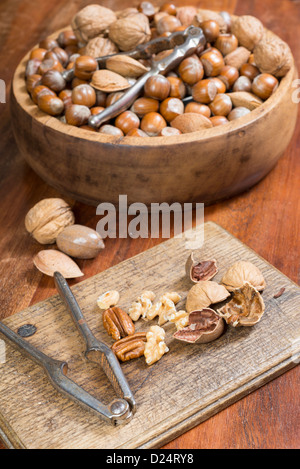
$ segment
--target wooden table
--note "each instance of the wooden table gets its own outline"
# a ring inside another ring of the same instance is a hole
[[[0,303],[0,319],[7,317],[55,293],[53,279],[43,276],[33,267],[32,257],[41,248],[27,236],[24,226],[24,218],[28,210],[38,201],[44,198],[59,195],[44,183],[24,162],[16,146],[11,128],[9,104],[0,104],[1,145],[0,172],[0,276],[1,280]],[[299,282],[299,264],[300,214],[299,189],[300,167],[298,154],[300,125],[300,120],[294,136],[284,156],[270,174],[250,191],[232,199],[206,208],[205,219],[217,222],[253,249],[294,281]],[[242,448],[300,448],[300,429],[299,392],[300,368],[296,367],[167,445],[165,449]],[[0,78],[6,81],[8,95],[12,77],[17,64],[27,51],[47,35],[66,25],[77,10],[92,1],[41,0],[34,2],[27,0],[2,0],[0,7]],[[300,61],[298,34],[300,16],[300,2],[296,0],[266,0],[262,2],[247,0],[204,0],[198,3],[200,7],[258,16],[266,25],[290,44],[298,65]],[[129,239],[106,240],[106,250],[96,260],[79,262],[86,278],[104,270],[159,243],[161,239]],[[95,208],[76,203],[74,209],[77,222],[95,228],[98,220],[95,214]],[[100,2],[105,6],[117,9],[134,4],[130,1],[116,0]],[[183,4],[192,4],[192,1],[186,0]]]

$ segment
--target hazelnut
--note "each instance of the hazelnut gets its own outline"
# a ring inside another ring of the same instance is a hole
[[[177,28],[181,26],[181,23],[179,19],[175,16],[171,15],[168,15],[163,17],[158,21],[157,26],[157,31],[159,35],[161,35],[165,33],[170,33],[174,32]]]
[[[63,90],[59,93],[58,97],[64,102],[65,108],[68,106],[73,104],[72,99],[72,90],[66,89],[64,90]]]
[[[203,66],[200,60],[196,55],[193,55],[184,59],[183,59],[178,68],[179,75],[183,81],[189,85],[193,85],[202,79],[204,75],[204,71]]]
[[[121,129],[125,136],[128,132],[134,128],[139,128],[140,124],[140,121],[138,117],[134,112],[130,111],[123,111],[115,120],[115,126],[120,129]]]
[[[194,85],[192,89],[192,93],[193,99],[197,102],[204,104],[208,104],[212,102],[215,98],[218,92],[217,87],[215,83],[209,79],[205,79],[200,81]]]
[[[72,92],[72,100],[73,104],[76,104],[86,106],[90,108],[94,106],[96,102],[96,95],[95,91],[90,85],[86,84],[82,84],[74,88]]]
[[[122,130],[112,125],[108,124],[104,124],[104,125],[100,127],[99,132],[100,133],[111,135],[118,137],[123,137],[124,135],[124,134]]]
[[[226,116],[231,112],[232,108],[232,102],[230,96],[227,94],[217,94],[215,98],[209,105],[209,107],[212,112],[215,116]]]
[[[260,72],[258,68],[252,64],[246,63],[245,65],[244,63],[240,69],[240,75],[248,77],[252,82],[256,76],[260,74]]]
[[[69,56],[65,50],[60,47],[56,47],[52,49],[51,52],[55,54],[57,58],[61,63],[64,68],[66,67],[69,61]]]
[[[146,97],[141,97],[136,100],[133,104],[131,108],[131,111],[138,115],[136,116],[142,117],[146,114],[150,112],[157,112],[159,108],[159,101],[155,99]]]
[[[184,106],[183,102],[179,99],[177,98],[169,97],[164,100],[160,105],[160,113],[164,118],[167,122],[170,122],[177,116],[184,113]]]
[[[252,92],[260,98],[264,100],[268,99],[274,92],[277,88],[279,84],[277,78],[270,74],[265,73],[259,75],[253,80],[252,87]]]
[[[91,108],[90,107],[91,115],[97,115],[102,112],[105,108],[106,107],[96,106]]]
[[[27,91],[31,94],[33,90],[36,86],[41,84],[42,76],[38,74],[33,74],[26,78],[26,85]]]
[[[182,79],[177,77],[172,76],[168,76],[167,79],[170,84],[170,90],[169,95],[170,97],[174,97],[179,99],[183,99],[185,97],[186,93],[186,89],[185,84],[184,84]]]
[[[208,77],[215,77],[219,75],[221,71],[225,64],[224,61],[222,54],[216,49],[211,49],[207,51],[206,50],[203,54],[202,53],[200,58],[203,66],[204,67],[205,75]]]
[[[149,77],[144,86],[144,91],[146,96],[152,98],[160,100],[166,99],[169,95],[170,90],[171,86],[169,80],[165,77],[164,76],[159,74],[151,77]]]
[[[177,13],[177,7],[172,3],[164,3],[160,8],[160,12],[164,12],[168,14],[169,15],[174,15],[174,17]]]
[[[156,112],[150,112],[143,117],[140,126],[143,131],[147,133],[147,135],[152,137],[157,136],[158,136],[163,128],[167,126],[166,120],[163,117],[163,116]]]
[[[220,33],[220,28],[218,23],[214,20],[205,20],[200,25],[206,38],[207,42],[214,42],[218,37]]]
[[[38,71],[41,63],[41,61],[34,59],[27,61],[27,63],[25,73],[25,77],[27,78],[32,75],[37,74]]]
[[[148,137],[148,136],[145,132],[138,128],[132,128],[126,135],[126,137]]]
[[[43,40],[39,43],[39,48],[46,49],[47,51],[51,50],[55,47],[57,47],[60,45],[57,40],[56,40],[52,38],[47,38]]]
[[[67,124],[75,126],[81,126],[87,123],[89,118],[91,114],[90,109],[86,106],[75,104],[68,106],[65,113],[65,116]]]
[[[49,70],[42,76],[42,80],[41,81],[43,85],[48,87],[52,90],[56,92],[60,92],[66,88],[66,82],[65,80],[59,71],[55,70]]]
[[[221,78],[215,77],[213,77],[209,79],[215,84],[217,88],[217,92],[220,93],[226,93],[226,86],[225,82],[220,79]]]
[[[61,32],[58,37],[57,40],[59,46],[64,49],[69,46],[77,46],[78,42],[77,38],[73,30],[67,30]],[[54,45],[53,47],[50,47],[51,50],[52,49],[57,46]],[[49,47],[46,48],[48,49],[50,48]]]
[[[227,124],[228,123],[229,123],[228,119],[224,116],[212,116],[211,118],[210,116],[210,121],[211,121],[214,127]]]
[[[46,94],[53,96],[56,96],[56,93],[46,86],[42,85],[37,85],[33,90],[31,94],[31,97],[34,103],[37,104],[38,104],[38,100],[39,96]]]
[[[139,12],[144,14],[149,20],[150,21],[152,21],[157,10],[156,9],[152,3],[147,1],[143,1],[145,2],[141,2],[138,6],[138,10]]]
[[[88,56],[81,56],[76,59],[75,63],[74,72],[75,77],[76,77],[82,80],[89,80],[91,79],[94,72],[98,69],[98,65],[96,60],[92,57]]]
[[[238,45],[238,41],[235,35],[233,34],[222,34],[216,39],[215,43],[215,47],[221,52],[223,56],[225,56],[230,53],[237,49]]]
[[[211,116],[211,111],[209,107],[207,105],[195,102],[191,102],[187,104],[185,108],[185,112],[187,113],[191,112],[192,113],[198,113],[203,115],[208,118]]]
[[[243,91],[249,92],[252,88],[252,83],[250,79],[248,77],[244,76],[240,76],[236,81],[233,86],[233,90],[234,92]]]
[[[47,53],[47,49],[39,48],[37,48],[31,51],[29,59],[32,60],[36,60],[43,61]]]
[[[53,96],[49,94],[41,94],[37,99],[37,103],[40,110],[52,116],[58,116],[62,114],[64,110],[64,105],[63,101],[56,96]]]
[[[239,77],[239,71],[234,67],[227,65],[222,68],[218,77],[221,81],[223,81],[225,85],[227,90],[231,89],[234,84]]]
[[[113,104],[124,95],[124,92],[118,91],[117,92],[113,92],[106,95],[105,107],[111,106]],[[134,110],[133,112],[135,112]]]
[[[237,107],[232,110],[227,117],[228,120],[230,121],[238,119],[242,117],[243,117],[251,112],[248,108],[244,107],[240,106],[242,107]]]
[[[176,135],[181,135],[181,134],[180,130],[172,127],[165,127],[161,130],[160,135],[160,136],[164,136],[166,137]]]

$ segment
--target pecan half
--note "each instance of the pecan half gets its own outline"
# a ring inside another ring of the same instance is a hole
[[[109,335],[111,335],[114,340],[118,340],[124,337],[134,334],[135,330],[135,327],[131,319],[125,311],[118,307],[113,307],[108,309],[103,312],[103,324]]]
[[[111,348],[114,352],[119,360],[123,362],[128,361],[132,359],[138,358],[144,355],[145,344],[146,340],[146,333],[142,332],[139,332],[119,340],[113,344]]]

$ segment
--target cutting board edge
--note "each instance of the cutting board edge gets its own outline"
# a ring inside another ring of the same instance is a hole
[[[229,393],[217,401],[201,410],[190,417],[184,420],[167,432],[162,433],[159,437],[152,439],[137,448],[129,447],[133,449],[158,449],[200,424],[237,402],[280,376],[296,367],[298,364],[293,361],[291,356],[276,366],[271,368],[263,374],[248,382],[240,388],[240,392],[236,394],[236,390]],[[123,446],[118,449],[125,449]],[[188,448],[180,448],[183,449],[190,449]]]

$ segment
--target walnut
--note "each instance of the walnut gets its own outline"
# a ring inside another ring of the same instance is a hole
[[[139,45],[149,41],[151,37],[151,33],[148,18],[144,14],[140,13],[139,14],[133,15],[123,18],[121,18],[114,22],[109,28],[109,38],[118,46],[120,50],[125,51],[129,51],[135,48]]]
[[[119,292],[114,290],[113,290],[103,293],[97,300],[97,304],[99,308],[105,310],[109,308],[118,304],[120,297]]]
[[[137,321],[140,317],[146,318],[149,310],[150,310],[152,306],[152,302],[155,298],[155,294],[151,291],[145,291],[137,299],[132,305],[129,310],[129,315],[133,321]]]
[[[233,327],[244,326],[252,326],[259,322],[264,313],[265,307],[264,302],[258,290],[247,282],[245,282],[242,288],[236,289],[233,292],[233,297],[231,301],[221,308],[218,313],[221,317],[225,319],[226,323],[232,325]]]
[[[73,213],[69,204],[62,199],[58,198],[50,198],[42,200],[33,207],[27,214],[25,218],[25,226],[27,231],[41,244],[54,244],[58,235],[68,226],[74,224],[75,218]]]
[[[85,43],[91,39],[105,33],[108,27],[117,20],[115,13],[111,10],[96,4],[92,4],[87,6],[78,12],[75,16],[72,21],[72,27],[75,34],[77,38],[80,42]]]
[[[177,331],[182,329],[187,326],[188,326],[189,322],[189,312],[188,314],[185,310],[181,310],[175,312],[169,316],[169,321],[175,324]]]
[[[205,308],[199,311],[194,311],[189,314],[188,321],[188,326],[181,329],[176,332],[173,336],[174,338],[184,342],[193,343],[208,343],[220,337],[224,330],[224,322],[222,318],[213,310],[209,308]]]
[[[197,10],[195,7],[191,6],[184,6],[186,7],[181,7],[177,8],[177,13],[176,15],[179,20],[183,26],[190,26],[193,22],[194,18],[197,14]]]
[[[266,285],[264,278],[261,272],[255,265],[250,262],[244,261],[238,261],[231,266],[223,277],[221,283],[225,286],[228,291],[232,291],[237,288],[241,288],[245,282],[249,283],[259,291],[263,290]]]
[[[119,49],[117,47],[110,39],[101,37],[97,37],[90,40],[84,49],[84,55],[90,56],[96,58],[114,54],[118,53]]]
[[[213,281],[200,281],[192,287],[188,293],[186,303],[186,308],[187,312],[190,312],[203,309],[208,307],[212,304],[218,303],[224,300],[230,296],[229,292],[228,292],[224,286],[217,283]]]
[[[158,361],[163,355],[169,351],[169,349],[165,343],[165,333],[164,329],[158,326],[152,326],[149,331],[146,335],[147,341],[145,345],[144,356],[148,365],[151,365]]]
[[[149,321],[153,319],[157,316],[159,317],[159,325],[163,325],[168,321],[170,316],[176,313],[176,307],[175,305],[179,302],[181,298],[179,294],[175,292],[169,292],[171,293],[166,293],[161,297],[159,301],[154,304],[148,311],[146,317]]]
[[[273,75],[278,78],[284,77],[293,66],[293,57],[290,49],[287,43],[286,43],[269,32],[266,32],[262,39],[255,47],[253,52],[255,63],[262,73],[268,73]]]
[[[236,18],[231,27],[231,32],[236,36],[238,40],[240,45],[252,51],[257,43],[262,39],[264,32],[264,27],[260,20],[252,16],[248,15],[244,15]]]

